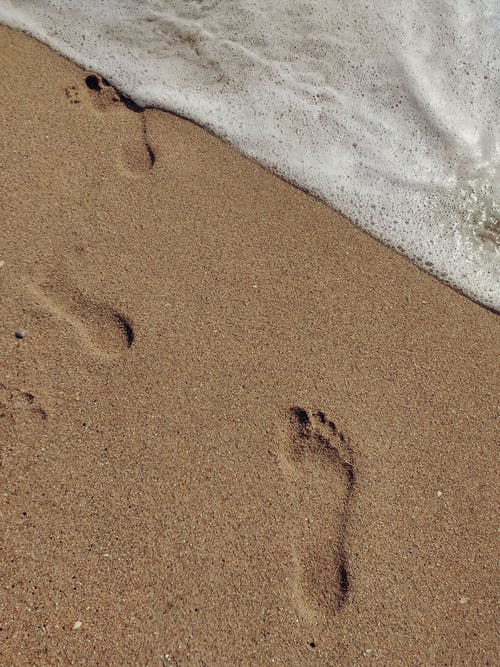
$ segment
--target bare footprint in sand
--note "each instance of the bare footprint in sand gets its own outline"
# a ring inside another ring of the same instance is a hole
[[[93,73],[88,73],[85,77],[83,84],[68,86],[65,91],[66,96],[71,104],[80,104],[85,101],[90,102],[93,107],[102,112],[107,112],[118,106],[123,106],[137,116],[138,129],[137,142],[132,139],[121,146],[119,163],[128,175],[137,176],[143,176],[152,169],[156,161],[156,156],[152,147],[149,143],[145,113],[145,109],[126,96],[114,89],[107,80]]]
[[[28,289],[39,304],[54,316],[64,323],[71,325],[89,349],[96,355],[102,357],[109,357],[124,352],[133,345],[135,338],[135,333],[130,319],[119,311],[105,304],[95,303],[78,291],[71,292],[66,289],[63,295],[53,294],[32,283],[27,284]]]
[[[330,616],[342,609],[349,599],[351,585],[348,559],[345,547],[345,537],[349,521],[351,500],[355,483],[353,455],[348,439],[338,430],[334,422],[328,419],[323,412],[310,412],[300,407],[292,407],[289,412],[290,421],[288,442],[281,456],[282,467],[286,475],[294,501],[292,509],[294,528],[293,538],[295,554],[294,594],[299,612],[307,618]]]

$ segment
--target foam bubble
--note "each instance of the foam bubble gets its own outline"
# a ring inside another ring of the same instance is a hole
[[[85,67],[97,71],[139,104],[170,109],[208,127],[286,178],[329,202],[373,235],[410,257],[426,270],[488,306],[500,310],[499,264],[500,174],[500,141],[497,121],[500,92],[500,6],[496,0],[387,0],[383,3],[335,0],[235,0],[229,3],[218,0],[109,0],[100,4],[92,0],[6,0],[0,7],[0,21],[27,31]]]

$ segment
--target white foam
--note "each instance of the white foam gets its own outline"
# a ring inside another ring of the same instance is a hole
[[[369,232],[413,259],[421,266],[486,305],[500,310],[499,264],[498,259],[500,203],[500,143],[498,126],[500,89],[500,3],[496,0],[385,0],[381,2],[330,0],[157,0],[1,0],[0,21],[29,32],[87,68],[98,72],[138,103],[172,110],[203,124],[293,182],[325,199]]]

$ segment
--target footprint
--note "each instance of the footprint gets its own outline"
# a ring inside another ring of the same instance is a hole
[[[131,99],[113,88],[107,80],[94,73],[88,73],[85,77],[82,89],[75,85],[70,86],[64,91],[71,103],[79,103],[86,97],[97,110],[107,112],[118,104],[124,105],[129,110],[136,114],[140,122],[140,139],[136,144],[132,143],[126,144],[122,147],[122,158],[126,171],[134,175],[141,175],[153,168],[156,161],[156,155],[148,139],[147,127],[144,107],[137,104]]]
[[[80,292],[76,291],[71,292],[66,288],[63,298],[51,295],[40,287],[32,283],[27,284],[28,289],[39,304],[62,322],[70,324],[90,350],[98,356],[107,357],[116,355],[132,347],[135,339],[135,333],[130,319],[118,310],[107,305],[93,302]]]
[[[28,411],[38,418],[45,421],[48,417],[48,413],[40,404],[33,393],[20,390],[20,389],[8,387],[4,383],[0,382],[0,419],[6,419],[15,424],[18,416],[23,416]]]
[[[326,416],[322,411],[310,412],[301,407],[292,407],[289,411],[289,434],[288,443],[281,455],[281,464],[289,483],[294,505],[292,509],[295,527],[293,537],[295,554],[294,595],[300,612],[309,619],[319,616],[330,616],[343,608],[348,601],[351,593],[351,580],[345,544],[346,532],[348,528],[352,496],[355,484],[355,476],[353,454],[349,441]]]

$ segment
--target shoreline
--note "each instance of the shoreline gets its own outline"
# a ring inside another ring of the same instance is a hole
[[[498,315],[500,311],[478,300],[443,278],[439,278],[421,266],[410,256],[380,239],[348,218],[318,194],[303,187],[298,183],[287,178],[279,172],[261,163],[251,155],[242,152],[227,139],[216,134],[210,127],[206,126],[192,118],[172,110],[167,110],[154,106],[142,106],[133,101],[130,97],[108,82],[104,76],[93,70],[87,70],[78,65],[88,76],[98,79],[100,86],[111,86],[119,97],[119,101],[134,113],[155,112],[166,113],[181,120],[191,123],[216,139],[224,143],[233,150],[238,151],[245,159],[249,160],[297,190],[325,205],[341,218],[346,220],[364,235],[380,244],[388,250],[397,254],[409,262],[417,269],[468,300],[494,314]],[[66,60],[72,61],[43,42],[40,42],[52,51]],[[27,33],[23,33],[33,39],[38,40]]]

